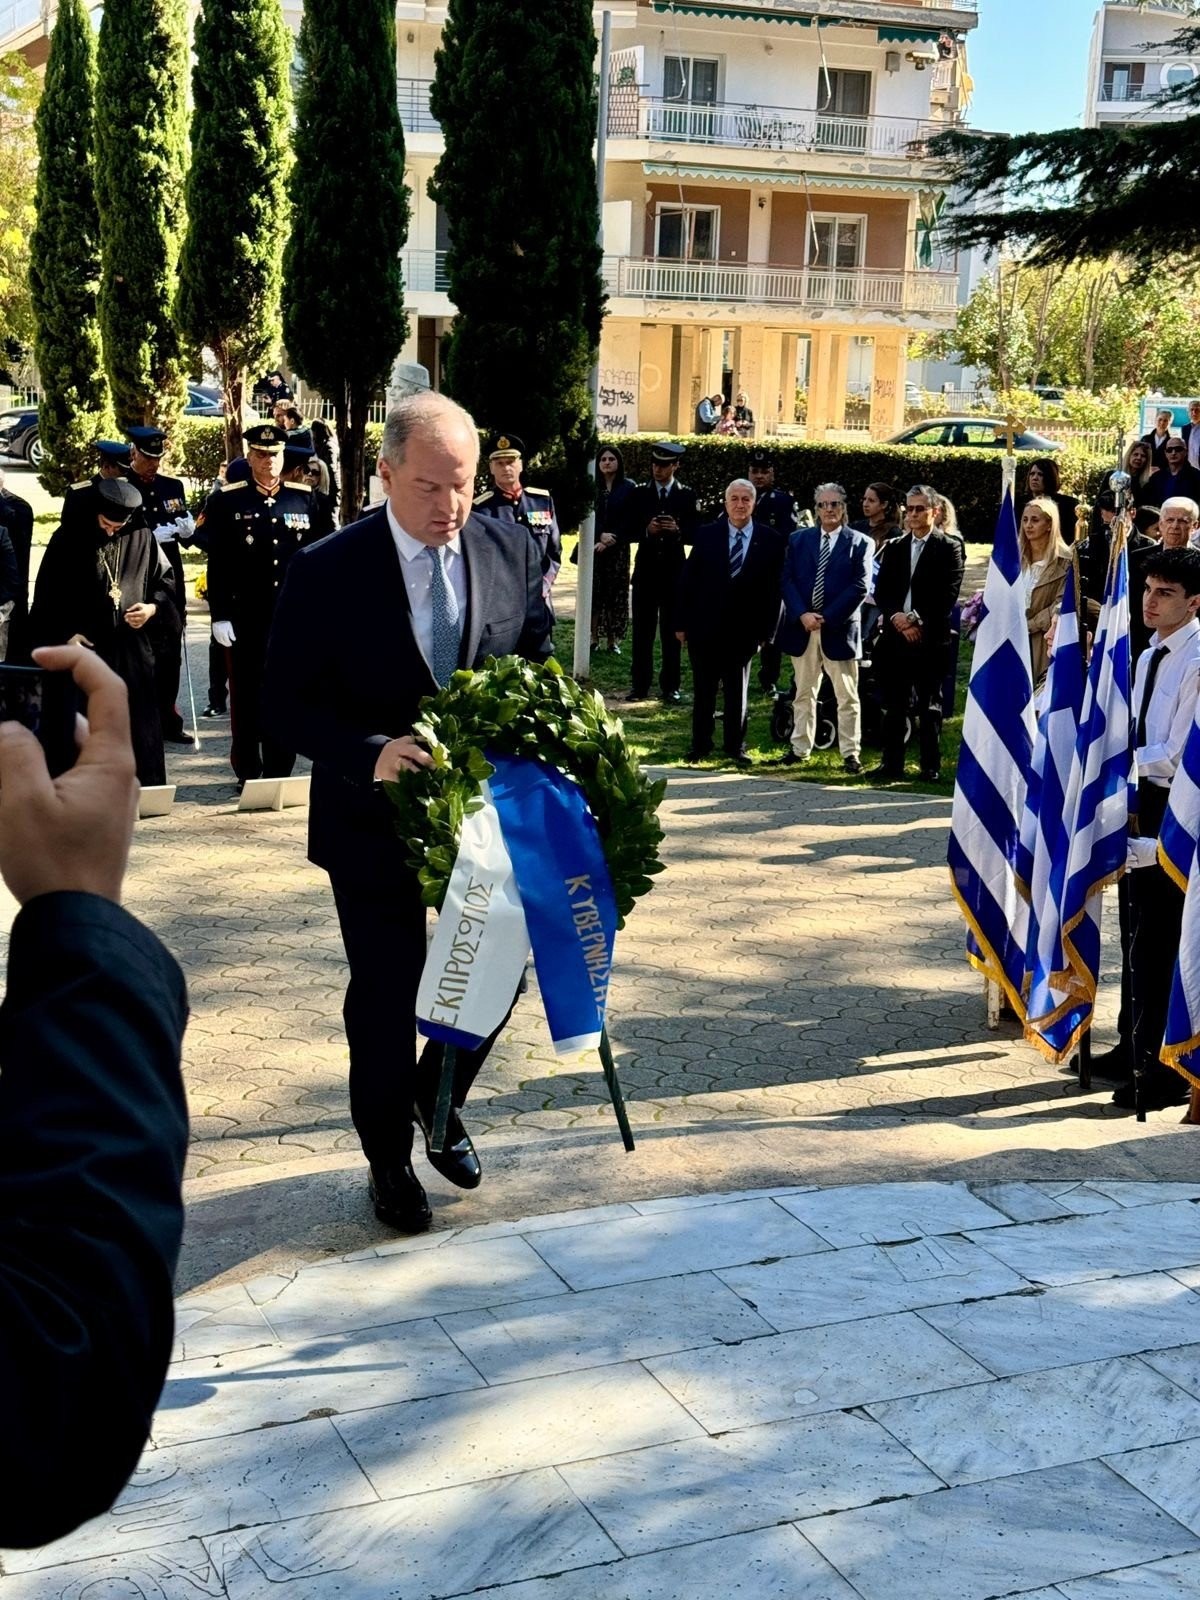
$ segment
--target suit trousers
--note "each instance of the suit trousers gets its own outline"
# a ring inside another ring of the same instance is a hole
[[[665,697],[678,692],[681,680],[681,646],[675,637],[676,571],[634,577],[631,598],[632,644],[631,650],[632,690],[642,695],[648,694],[653,678],[653,656],[656,633],[661,636],[660,692]]]
[[[795,675],[794,720],[792,750],[800,758],[806,758],[812,750],[816,731],[817,710],[823,672],[828,675],[834,690],[838,711],[838,745],[842,757],[859,757],[861,749],[861,707],[858,689],[858,660],[829,660],[821,648],[819,632],[813,632],[803,655],[791,657]]]
[[[177,610],[180,622],[179,628],[158,634],[155,651],[155,682],[160,721],[164,737],[173,737],[181,730],[182,720],[178,706],[181,671],[182,636],[186,633],[186,608],[187,600],[186,581],[178,543],[172,540],[159,545],[173,575]]]
[[[426,912],[415,886],[376,886],[330,876],[350,977],[342,1009],[350,1057],[349,1090],[352,1119],[368,1162],[384,1167],[401,1164],[410,1157],[413,1141],[413,1102],[417,1095],[426,1104],[435,1096],[442,1061],[441,1046],[427,1041],[418,1060],[414,1009],[426,954]],[[461,1108],[486,1057],[511,1014],[512,1006],[498,1029],[475,1051],[458,1051],[453,1096],[454,1107]]]
[[[940,771],[941,756],[940,739],[943,719],[942,696],[945,650],[942,645],[910,645],[897,635],[888,620],[884,622],[884,633],[873,659],[883,707],[883,721],[881,738],[882,766],[887,772],[903,773],[909,716],[914,719],[918,731],[921,770]],[[895,644],[888,636],[889,629],[895,636]]]
[[[688,644],[693,681],[692,750],[704,755],[711,751],[717,693],[721,691],[723,703],[723,749],[728,756],[738,756],[744,748],[748,716],[749,667],[754,652],[721,645]]]
[[[1172,1077],[1171,1069],[1162,1064],[1158,1056],[1163,1041],[1172,982],[1179,951],[1184,893],[1158,864],[1133,870],[1129,876],[1130,940],[1128,951],[1133,1049],[1135,1063],[1150,1079]]]
[[[232,648],[226,652],[228,668],[229,704],[231,723],[231,764],[238,779],[243,782],[261,777],[290,777],[296,761],[296,752],[287,750],[265,731],[261,704],[267,645],[266,638],[258,635],[248,636],[239,633]]]

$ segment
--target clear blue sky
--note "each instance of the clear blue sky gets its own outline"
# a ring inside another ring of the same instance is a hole
[[[1098,8],[1097,0],[979,0],[980,25],[968,34],[968,57],[976,91],[969,115],[972,126],[987,131],[1015,133],[1080,125],[1085,93],[1087,61],[1093,20]]]

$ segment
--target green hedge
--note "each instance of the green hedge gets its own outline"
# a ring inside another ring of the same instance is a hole
[[[847,488],[853,516],[860,515],[859,502],[867,484],[876,480],[893,484],[901,494],[917,483],[929,483],[953,500],[966,539],[991,543],[1000,498],[1001,462],[1000,452],[888,445],[875,443],[843,444],[780,439],[768,441],[776,462],[776,483],[795,495],[800,509],[812,508],[816,484],[834,480]],[[738,439],[692,436],[678,440],[687,447],[678,478],[697,491],[702,513],[715,516],[723,504],[724,489],[732,478],[747,476],[751,443]],[[1112,462],[1063,450],[1056,453],[1064,492],[1090,499],[1101,474]],[[643,481],[649,478],[651,446],[665,435],[633,435],[603,440],[620,448],[627,475]]]
[[[876,443],[844,444],[772,439],[777,482],[795,495],[801,508],[811,508],[817,483],[836,480],[847,488],[854,516],[867,483],[874,481],[892,482],[902,494],[916,482],[929,483],[949,496],[957,509],[961,530],[968,540],[991,543],[999,501],[1001,472],[1000,452],[885,445]],[[679,478],[697,491],[702,514],[716,516],[723,504],[724,490],[730,480],[747,474],[751,445],[745,440],[691,436],[679,440],[687,446]],[[181,475],[208,483],[215,477],[224,453],[224,425],[216,419],[184,419],[180,423],[172,448],[171,467]],[[1090,499],[1110,461],[1069,451],[1056,452],[1064,492]],[[650,449],[664,435],[606,436],[605,441],[621,449],[628,475],[643,482],[650,477]],[[380,423],[367,426],[367,473],[373,473],[383,432]],[[540,473],[535,465],[530,478],[553,492],[551,475]],[[487,481],[483,462],[481,482]]]

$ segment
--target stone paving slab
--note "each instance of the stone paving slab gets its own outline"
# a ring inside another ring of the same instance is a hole
[[[81,1600],[81,1596],[248,1600],[439,1600],[471,1594],[534,1600],[693,1600],[702,1595],[811,1600],[1171,1600],[1195,1594],[1200,1561],[1200,1246],[1193,1201],[1147,1182],[1104,1183],[1106,1209],[1018,1221],[1033,1206],[1077,1193],[1060,1182],[1026,1182],[1009,1216],[998,1189],[928,1181],[777,1193],[660,1197],[647,1217],[577,1212],[524,1220],[486,1238],[470,1228],[182,1297],[180,1343],[143,1461],[113,1511],[44,1550],[0,1553],[0,1600]],[[942,1262],[953,1245],[986,1256],[1004,1276],[987,1287],[968,1277],[913,1311],[885,1312],[851,1294],[866,1251],[899,1282],[910,1282],[912,1256]],[[1172,1225],[1182,1263],[1175,1271],[1137,1275],[1133,1260],[1076,1282],[1077,1219],[1116,1231]],[[651,1221],[655,1276],[598,1288],[573,1285],[558,1269],[612,1257],[608,1239]],[[785,1321],[817,1324],[781,1334],[774,1306],[743,1279],[778,1266],[795,1285]],[[899,1240],[852,1243],[884,1217],[922,1219],[926,1232]],[[697,1224],[747,1265],[713,1272],[697,1254]],[[1030,1341],[1031,1321],[1049,1304],[1071,1305],[1075,1323]],[[813,1251],[797,1208],[840,1237]],[[847,1285],[840,1322],[824,1314],[839,1273]],[[776,1249],[799,1253],[756,1261],[774,1212]],[[1174,1328],[1155,1320],[1160,1288],[1169,1288]],[[1125,1328],[1121,1353],[1096,1358],[1117,1324]],[[455,1289],[491,1302],[474,1311],[455,1310]],[[302,1309],[299,1331],[277,1312],[286,1303]],[[480,1279],[488,1251],[498,1264],[489,1283]]]

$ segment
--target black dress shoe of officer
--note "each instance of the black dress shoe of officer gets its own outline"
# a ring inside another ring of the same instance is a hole
[[[449,1182],[462,1189],[474,1189],[481,1183],[482,1171],[476,1152],[456,1110],[452,1107],[448,1117],[444,1147],[441,1153],[434,1152],[430,1144],[434,1117],[418,1104],[414,1104],[415,1119],[423,1134],[427,1159],[437,1172]]]
[[[426,1194],[410,1163],[406,1161],[400,1165],[370,1167],[368,1188],[377,1218],[386,1225],[401,1232],[418,1233],[429,1229],[432,1217]]]
[[[1143,1105],[1145,1110],[1154,1111],[1185,1103],[1190,1099],[1190,1091],[1185,1079],[1171,1072],[1149,1074],[1143,1088]],[[1122,1109],[1136,1110],[1136,1091],[1134,1082],[1130,1080],[1116,1089],[1112,1096],[1112,1103]]]
[[[1126,1045],[1119,1044],[1111,1049],[1093,1056],[1090,1063],[1090,1070],[1092,1077],[1119,1083],[1128,1082],[1130,1077],[1130,1051]],[[1078,1056],[1071,1058],[1068,1069],[1075,1075],[1079,1074]]]

